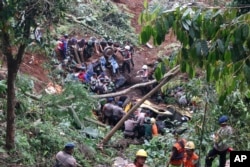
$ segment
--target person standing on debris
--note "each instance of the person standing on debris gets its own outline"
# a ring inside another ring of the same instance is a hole
[[[174,130],[172,134],[173,134],[176,141],[175,142],[172,148],[172,150],[169,161],[166,166],[167,167],[181,167],[183,165],[183,161],[185,149],[186,140],[182,138],[180,138],[180,135],[184,132],[179,130]]]
[[[195,144],[191,141],[188,141],[185,146],[185,150],[183,162],[183,167],[200,167],[199,160],[199,156],[194,152],[195,148]]]
[[[142,82],[147,82],[148,80],[149,75],[148,66],[147,65],[143,65],[142,68],[142,72],[143,70],[142,75]]]
[[[212,163],[216,156],[218,155],[220,156],[219,163],[219,167],[224,167],[226,163],[226,156],[227,152],[231,149],[229,145],[230,145],[232,134],[233,136],[233,128],[229,125],[228,124],[228,116],[224,115],[219,118],[219,121],[220,127],[217,131],[213,136],[214,144],[213,148],[211,149],[206,157],[205,163],[205,167],[212,167]]]
[[[129,74],[131,71],[130,65],[131,59],[131,57],[130,46],[126,45],[125,47],[125,51],[123,51],[123,54],[122,54],[124,58],[122,68],[122,70],[124,73],[126,68],[128,71]]]
[[[149,167],[145,164],[148,154],[147,156],[147,152],[143,149],[141,149],[137,151],[136,156],[136,157],[133,163],[128,164],[126,167]]]
[[[81,167],[81,165],[77,163],[75,158],[72,155],[74,151],[75,144],[73,143],[67,143],[64,147],[64,149],[63,150],[58,152],[56,155],[56,164],[54,165],[55,167],[59,166],[70,167]]]

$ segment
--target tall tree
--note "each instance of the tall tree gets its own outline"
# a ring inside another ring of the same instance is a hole
[[[0,40],[2,53],[6,56],[7,62],[8,73],[7,77],[7,84],[8,88],[7,93],[7,117],[6,140],[6,148],[10,149],[14,148],[15,142],[15,107],[16,103],[15,84],[16,76],[23,58],[25,50],[28,44],[32,42],[31,35],[31,27],[35,28],[38,20],[48,27],[52,22],[55,23],[53,19],[59,19],[67,8],[67,5],[71,2],[67,0],[7,0],[0,0]]]

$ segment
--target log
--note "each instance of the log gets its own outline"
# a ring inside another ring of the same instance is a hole
[[[118,92],[104,94],[98,95],[92,95],[93,98],[105,98],[119,96],[126,94],[134,89],[141,87],[144,87],[155,83],[157,82],[155,79],[147,82],[136,84],[128,88]]]
[[[109,126],[100,122],[87,117],[83,119],[85,120],[98,125],[104,127],[105,127]]]
[[[154,88],[147,94],[129,110],[127,114],[116,124],[113,128],[104,138],[98,145],[99,148],[102,149],[103,149],[103,145],[107,143],[111,138],[114,134],[123,124],[129,117],[146,99],[152,95],[159,89],[167,82],[177,74],[180,70],[179,65],[175,67],[168,72],[156,87]]]
[[[113,97],[120,96],[126,94],[134,89],[141,87],[143,87],[151,85],[157,82],[157,80],[155,79],[150,81],[137,84],[134,85],[128,88],[118,92],[104,94],[98,95],[90,95],[94,98],[104,98]],[[169,72],[165,74],[163,78],[170,77],[168,76],[172,76],[171,70],[172,71],[171,69]],[[176,68],[172,69],[175,70],[175,69]]]
[[[74,109],[72,105],[71,107],[68,107],[69,109],[72,113],[72,117],[74,118],[75,122],[79,128],[83,129],[84,127],[84,126],[81,122]]]

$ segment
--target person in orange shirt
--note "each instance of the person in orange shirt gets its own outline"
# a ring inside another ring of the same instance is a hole
[[[157,127],[155,118],[151,118],[152,129],[152,133],[153,137],[158,136],[158,128]]]
[[[172,148],[172,150],[169,161],[166,165],[166,167],[182,167],[183,163],[184,154],[185,152],[185,148],[186,140],[184,138],[180,138],[180,136],[186,129],[182,130],[175,130],[172,132],[176,141],[175,142]]]
[[[195,148],[195,144],[191,141],[188,141],[185,146],[185,150],[183,162],[183,167],[200,167],[199,160],[199,156],[194,152]]]

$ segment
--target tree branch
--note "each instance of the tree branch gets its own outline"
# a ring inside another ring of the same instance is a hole
[[[153,94],[159,89],[168,81],[177,74],[180,70],[179,65],[169,71],[156,87],[154,88],[147,94],[137,103],[132,107],[129,111],[114,127],[104,138],[99,145],[99,148],[102,149],[103,149],[103,144],[106,144],[117,130],[118,130],[127,119],[142,103],[149,97]]]
[[[156,79],[152,80],[147,82],[136,84],[128,88],[118,92],[105,94],[99,95],[92,95],[93,98],[105,98],[119,96],[126,94],[134,89],[141,87],[145,87],[146,86],[151,85],[157,82]],[[172,71],[173,72],[175,69],[176,71],[176,66],[175,68],[171,70],[167,73],[164,75],[163,79],[173,75]]]

